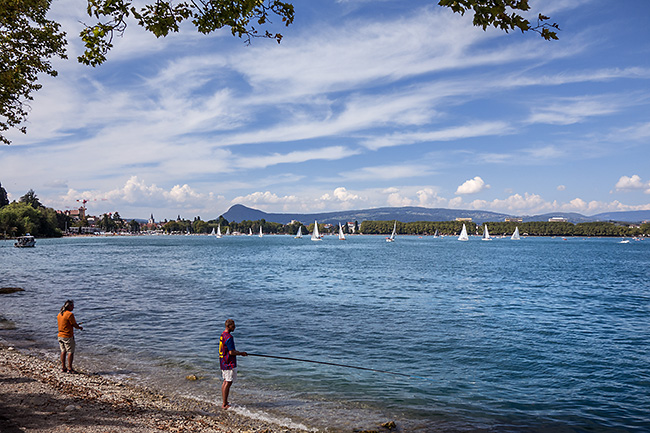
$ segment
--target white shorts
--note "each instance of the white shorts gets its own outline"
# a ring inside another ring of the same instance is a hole
[[[224,381],[229,382],[234,382],[237,376],[237,369],[235,368],[236,369],[226,370],[222,370],[222,376]]]

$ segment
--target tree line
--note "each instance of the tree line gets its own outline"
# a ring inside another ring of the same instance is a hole
[[[645,223],[637,227],[618,224],[611,222],[592,222],[580,223],[539,221],[531,222],[490,222],[480,225],[473,222],[451,221],[434,222],[424,221],[404,223],[397,221],[396,226],[396,234],[409,235],[434,235],[437,230],[440,235],[453,236],[459,235],[464,223],[469,234],[475,234],[482,235],[486,224],[491,235],[511,235],[518,226],[520,234],[525,234],[531,236],[562,236],[625,237],[646,236],[650,235],[650,223]],[[395,221],[362,221],[359,231],[364,234],[376,234],[387,235],[392,232]]]

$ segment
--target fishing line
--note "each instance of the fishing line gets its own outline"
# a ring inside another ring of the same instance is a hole
[[[106,314],[100,316],[92,317],[90,319],[79,322],[79,324],[85,324],[89,322],[98,320],[103,319],[109,317],[111,317],[115,315],[122,314],[125,312],[123,311],[117,311],[119,312],[115,312]]]
[[[252,356],[285,360],[311,363],[327,365],[339,367],[347,368],[370,371],[374,372],[394,375],[427,380],[433,381],[433,379],[425,377],[410,374],[395,372],[364,367],[354,366],[329,362],[303,359],[270,355],[247,353],[248,356]]]

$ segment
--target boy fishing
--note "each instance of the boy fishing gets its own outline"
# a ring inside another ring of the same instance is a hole
[[[236,328],[234,320],[228,318],[225,322],[225,329],[220,338],[219,345],[219,349],[220,367],[222,371],[223,382],[222,385],[222,391],[223,409],[228,409],[230,406],[228,399],[230,388],[235,380],[237,375],[236,366],[237,368],[236,357],[238,355],[245,356],[249,355],[245,352],[241,352],[236,350],[233,336],[231,334]]]

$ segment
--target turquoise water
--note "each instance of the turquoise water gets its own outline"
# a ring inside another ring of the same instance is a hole
[[[319,242],[285,236],[246,237],[151,236],[38,240],[35,249],[16,249],[10,241],[0,242],[0,286],[21,286],[26,292],[2,296],[1,315],[15,322],[18,330],[0,332],[2,338],[56,354],[56,312],[67,298],[75,299],[77,320],[88,321],[83,332],[77,332],[79,366],[169,388],[179,394],[219,402],[218,338],[226,318],[234,318],[238,326],[234,334],[238,350],[368,367],[420,376],[412,378],[320,365],[250,357],[238,359],[240,378],[231,395],[236,411],[294,426],[341,431],[371,427],[392,419],[405,431],[587,432],[649,431],[650,422],[650,240],[619,243],[620,239],[533,238],[459,242],[453,238],[399,237],[395,243],[386,243],[383,237],[352,236],[345,242],[330,236]],[[192,383],[183,378],[192,372],[203,379]]]

